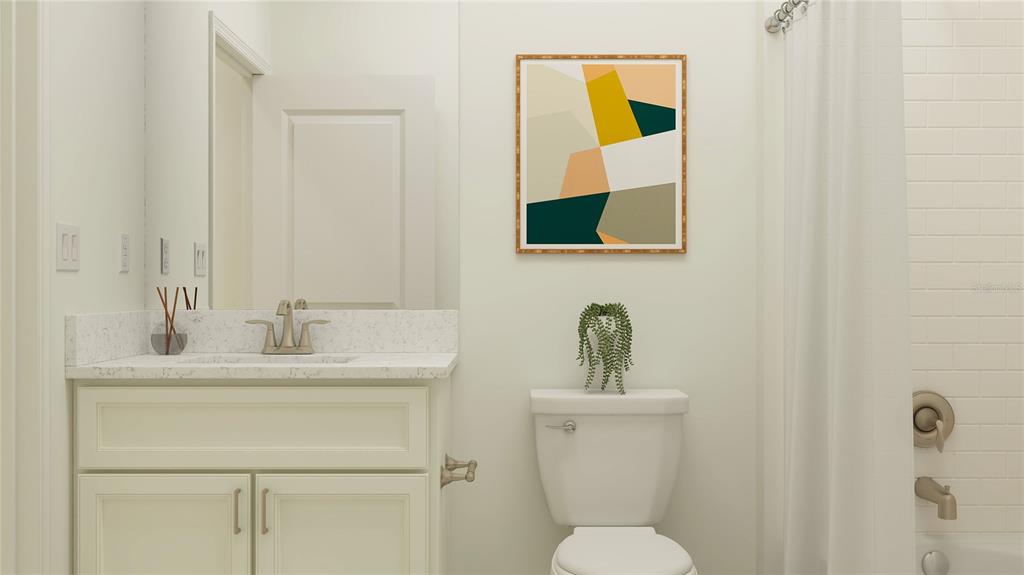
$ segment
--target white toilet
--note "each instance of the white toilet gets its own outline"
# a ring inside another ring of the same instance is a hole
[[[559,544],[551,561],[551,575],[698,575],[690,555],[676,542],[655,532],[653,525],[662,519],[675,483],[679,462],[683,414],[688,410],[688,396],[677,390],[630,390],[626,394],[585,392],[581,390],[531,390],[531,401],[540,473],[551,516],[559,524],[575,527],[573,533]]]

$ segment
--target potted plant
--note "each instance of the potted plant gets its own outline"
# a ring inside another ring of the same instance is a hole
[[[623,379],[624,372],[629,370],[633,363],[631,355],[632,328],[628,312],[622,303],[601,304],[591,303],[581,313],[578,327],[579,343],[577,360],[581,366],[586,364],[587,370],[585,390],[589,390],[595,378],[597,367],[602,367],[600,390],[605,390],[611,376],[614,375],[617,389],[620,394],[625,394]]]

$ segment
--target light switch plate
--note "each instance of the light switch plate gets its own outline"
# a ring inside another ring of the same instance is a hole
[[[170,253],[169,240],[162,237],[160,239],[160,267],[162,275],[168,275],[170,272]]]
[[[120,273],[128,273],[130,260],[129,251],[130,239],[129,234],[123,232],[120,236],[120,249],[119,253]]]
[[[194,275],[198,277],[203,277],[207,275],[207,265],[208,253],[207,244],[203,242],[194,242]]]
[[[56,228],[56,269],[59,271],[78,271],[80,268],[80,257],[81,245],[80,230],[78,226],[57,223]]]

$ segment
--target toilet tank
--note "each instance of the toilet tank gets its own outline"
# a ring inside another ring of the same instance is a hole
[[[662,520],[674,486],[679,464],[683,415],[688,409],[688,396],[677,390],[629,390],[625,396],[610,392],[560,390],[531,390],[531,406],[540,476],[551,515],[557,523],[570,526],[651,526]]]

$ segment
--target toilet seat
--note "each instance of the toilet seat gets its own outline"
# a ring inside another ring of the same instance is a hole
[[[697,575],[692,559],[686,551],[673,540],[656,533],[652,527],[579,527],[558,546],[552,559],[552,575]]]

